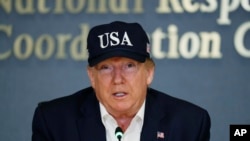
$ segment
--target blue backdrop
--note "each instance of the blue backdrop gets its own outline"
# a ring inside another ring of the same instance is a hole
[[[229,141],[229,124],[250,124],[250,115],[249,111],[250,103],[250,7],[249,0],[195,0],[191,1],[177,0],[152,0],[148,1],[140,0],[59,0],[52,1],[40,0],[6,0],[0,2],[0,141],[24,141],[31,140],[31,124],[34,110],[39,102],[67,95],[89,86],[89,82],[86,72],[86,37],[90,28],[96,25],[117,20],[140,23],[149,35],[151,43],[151,54],[156,63],[156,71],[152,87],[165,92],[171,95],[194,103],[208,110],[212,120],[211,135],[211,141]]]

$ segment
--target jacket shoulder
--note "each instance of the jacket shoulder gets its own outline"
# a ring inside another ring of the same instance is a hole
[[[149,99],[154,99],[156,105],[158,105],[158,107],[167,110],[165,111],[171,110],[171,112],[175,112],[181,114],[185,114],[189,115],[191,113],[196,113],[200,114],[205,112],[206,113],[208,112],[203,108],[195,104],[182,99],[177,98],[169,95],[160,91],[158,91],[154,89],[150,88],[148,92],[149,94],[148,98],[149,97],[152,97]]]
[[[92,87],[88,87],[88,88],[83,89],[70,95],[62,97],[57,98],[52,100],[40,102],[38,105],[38,108],[42,109],[44,111],[56,112],[57,113],[61,111],[67,110],[71,109],[69,110],[77,109],[74,107],[80,107],[81,104],[84,103],[85,100],[89,98],[87,97],[95,97],[94,95],[94,91]]]

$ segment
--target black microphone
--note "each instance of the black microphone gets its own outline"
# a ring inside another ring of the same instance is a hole
[[[115,131],[115,136],[117,137],[118,141],[121,141],[121,139],[123,136],[123,132],[121,128],[119,127],[117,127]]]

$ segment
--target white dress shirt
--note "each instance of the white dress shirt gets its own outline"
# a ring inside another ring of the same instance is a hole
[[[140,141],[140,137],[143,124],[144,115],[145,109],[145,100],[143,104],[136,115],[132,120],[126,131],[125,131],[121,140],[122,141]],[[115,131],[118,126],[118,125],[115,119],[108,113],[106,109],[103,105],[104,104],[99,103],[100,107],[101,116],[102,120],[103,125],[104,124],[106,131],[106,141],[118,141],[118,140],[115,135]]]

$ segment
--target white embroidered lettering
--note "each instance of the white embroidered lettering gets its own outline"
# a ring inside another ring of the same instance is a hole
[[[120,42],[120,41],[118,37],[119,33],[117,32],[112,32],[110,35],[111,42],[110,43],[111,46],[115,46],[119,44]]]
[[[122,38],[119,38],[119,33],[117,32],[112,32],[110,33],[105,33],[101,35],[98,36],[100,41],[100,47],[103,48],[107,48],[109,45],[110,43],[110,46],[116,46],[120,44],[121,45],[133,46],[133,44],[132,44],[128,35],[127,32],[124,32],[124,34]],[[119,40],[121,39],[122,41]],[[106,43],[105,41],[106,39]]]
[[[100,46],[101,48],[105,48],[109,45],[109,41],[108,37],[109,33],[105,33],[102,35],[100,35],[98,36],[100,40]],[[104,34],[106,36],[106,45],[104,45],[103,39]]]
[[[123,37],[121,45],[125,45],[125,43],[126,41],[128,46],[133,46],[133,45],[130,40],[127,34],[127,32],[125,32]]]

